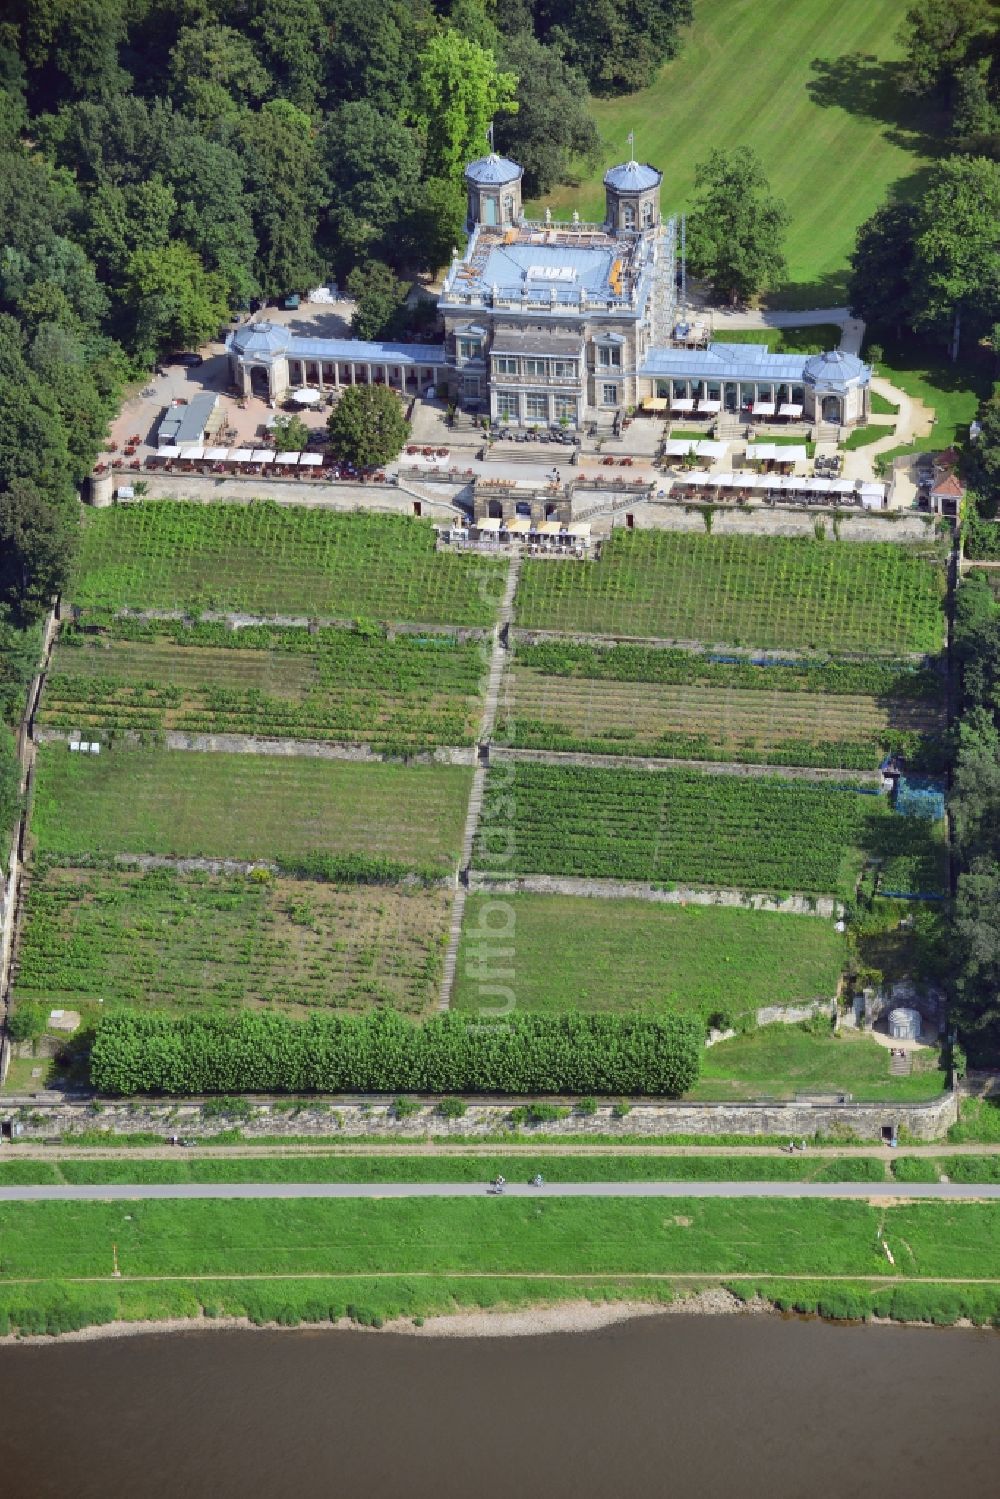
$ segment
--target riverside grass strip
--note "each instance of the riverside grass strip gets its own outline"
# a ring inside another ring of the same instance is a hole
[[[375,1329],[404,1318],[420,1324],[427,1318],[465,1311],[515,1310],[588,1300],[596,1304],[630,1301],[667,1304],[720,1282],[720,1277],[693,1277],[685,1281],[591,1277],[577,1279],[477,1275],[470,1277],[422,1276],[349,1276],[272,1279],[248,1277],[228,1280],[110,1281],[88,1284],[47,1281],[26,1285],[0,1285],[0,1334],[54,1336],[81,1328],[120,1322],[135,1324],[190,1320],[194,1328],[224,1317],[246,1319],[255,1326],[331,1325],[344,1321]],[[741,1301],[752,1302],[759,1297],[784,1310],[837,1318],[888,1318],[950,1326],[962,1318],[982,1327],[1000,1323],[1000,1285],[917,1282],[826,1281],[791,1278],[757,1279],[722,1278],[721,1283]]]
[[[867,653],[940,652],[944,639],[945,572],[938,554],[893,543],[841,543],[803,538],[727,537],[622,530],[614,533],[596,563],[561,569],[530,558],[522,567],[514,614],[519,627],[610,635],[651,637],[802,650],[858,651]]]
[[[503,1274],[767,1276],[877,1276],[904,1282],[908,1278],[995,1277],[1000,1203],[952,1202],[892,1206],[845,1200],[518,1198],[484,1198],[322,1200],[169,1200],[161,1201],[0,1203],[0,1285],[86,1277],[111,1278],[113,1243],[122,1277],[317,1274]],[[879,1230],[893,1249],[895,1268],[886,1261]]]
[[[97,757],[70,755],[65,745],[41,745],[39,749],[31,833],[38,851],[72,864],[120,854],[291,861],[317,853],[382,855],[442,876],[451,872],[457,862],[473,770],[439,765],[364,764],[279,757],[115,747]]]
[[[751,890],[849,896],[865,859],[878,859],[896,882],[887,888],[927,893],[944,890],[945,849],[941,827],[894,814],[885,799],[847,784],[839,786],[767,777],[743,778],[676,768],[653,772],[516,763],[490,771],[472,863],[485,873],[561,875],[662,883],[669,882]]]
[[[388,637],[382,630],[247,628],[235,631],[224,624],[118,621],[105,631],[86,632],[63,628],[54,656],[36,721],[43,727],[101,731],[128,730],[250,735],[370,745],[379,750],[407,752],[440,745],[472,745],[480,712],[485,660],[482,645],[449,635]]]
[[[321,1155],[246,1159],[92,1160],[0,1161],[0,1187],[26,1185],[138,1185],[200,1183],[401,1183],[488,1182],[503,1174],[509,1181],[529,1182],[539,1173],[549,1182],[575,1183],[601,1181],[739,1181],[882,1182],[886,1179],[884,1162],[868,1157],[825,1159],[807,1155],[760,1157],[631,1156],[624,1153],[607,1156],[510,1156],[498,1151],[490,1155],[461,1156]]]
[[[297,615],[488,626],[493,623],[502,593],[507,564],[494,558],[449,556],[435,551],[436,532],[430,522],[402,517],[280,506],[272,502],[237,504],[161,500],[87,513],[71,602],[85,610],[179,609],[192,613],[208,610]]]
[[[546,1012],[574,1009],[696,1012],[707,1021],[725,1024],[764,1005],[805,1003],[834,998],[846,958],[845,938],[829,922],[804,921],[797,916],[722,907],[661,905],[639,900],[603,900],[554,895],[517,894],[503,897],[513,922],[508,938],[518,1007]],[[488,913],[496,898],[474,893],[467,898],[452,1008],[472,1012],[485,1003],[478,968]]]
[[[64,868],[42,861],[32,871],[23,911],[15,1000],[72,1008],[96,1016],[99,1004],[161,1007],[173,1011],[265,1006],[301,1014],[314,1009],[361,1010],[381,1003],[417,1017],[430,1013],[438,994],[451,901],[446,887],[409,888],[387,885],[341,885],[317,881],[179,872],[169,867],[149,870]]]

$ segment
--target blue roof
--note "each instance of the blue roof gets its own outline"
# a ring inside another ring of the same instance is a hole
[[[870,377],[871,371],[858,357],[838,349],[810,357],[806,362],[804,370],[805,379],[812,383],[827,385],[841,385],[853,381],[867,382]]]
[[[402,343],[296,336],[280,325],[250,324],[230,335],[228,345],[242,356],[264,358],[281,356],[326,361],[390,362],[399,365],[439,366],[447,362],[443,344]]]
[[[612,167],[604,174],[604,184],[620,191],[643,191],[657,186],[662,180],[662,173],[650,164],[630,161]]]
[[[555,289],[556,294],[569,294],[572,300],[578,300],[581,288],[592,294],[611,294],[610,273],[615,260],[621,258],[621,251],[616,251],[612,245],[582,248],[553,245],[515,243],[510,245],[498,245],[491,249],[476,278],[484,287],[527,288],[543,296]]]
[[[522,168],[516,163],[493,152],[487,156],[471,162],[465,168],[466,179],[480,185],[497,185],[517,181],[522,175]]]
[[[706,349],[693,350],[665,347],[651,348],[639,373],[645,376],[668,376],[729,380],[766,380],[801,383],[807,355],[773,354],[766,345],[713,343]]]

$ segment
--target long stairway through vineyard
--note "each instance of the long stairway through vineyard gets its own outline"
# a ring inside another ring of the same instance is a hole
[[[449,1009],[457,967],[457,961],[468,888],[469,873],[483,801],[489,745],[494,729],[501,685],[506,665],[508,633],[521,564],[520,554],[515,554],[510,559],[505,587],[493,632],[489,669],[477,750],[477,760],[467,811],[459,869],[458,883],[453,902],[448,944],[445,956],[438,1008],[442,1011]]]

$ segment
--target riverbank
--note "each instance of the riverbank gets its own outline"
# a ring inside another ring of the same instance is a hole
[[[190,1316],[144,1321],[117,1320],[51,1334],[9,1333],[0,1337],[0,1347],[35,1347],[212,1332],[376,1332],[410,1338],[457,1339],[504,1339],[587,1333],[643,1319],[667,1316],[724,1317],[797,1316],[837,1322],[849,1320],[873,1327],[935,1327],[943,1324],[931,1317],[902,1319],[875,1315],[850,1319],[827,1317],[813,1309],[791,1310],[756,1293],[744,1298],[725,1286],[714,1286],[665,1300],[636,1299],[603,1301],[576,1299],[561,1303],[485,1309],[459,1308],[427,1318],[397,1317],[375,1328],[345,1316],[323,1322],[256,1322],[245,1316],[208,1316],[202,1309]],[[960,1316],[946,1325],[962,1329],[995,1330],[996,1322]]]

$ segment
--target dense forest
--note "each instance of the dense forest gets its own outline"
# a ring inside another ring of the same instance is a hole
[[[339,277],[372,287],[376,321],[386,321],[402,286],[395,272],[435,268],[459,241],[464,217],[463,165],[486,150],[487,124],[495,120],[497,146],[524,163],[526,192],[541,191],[566,174],[572,157],[591,158],[600,144],[589,110],[590,90],[605,92],[642,85],[675,46],[691,0],[7,0],[0,37],[0,694],[15,700],[26,658],[12,629],[32,624],[66,573],[76,528],[74,492],[91,467],[123,387],[166,349],[195,345],[216,332],[233,308]]]

